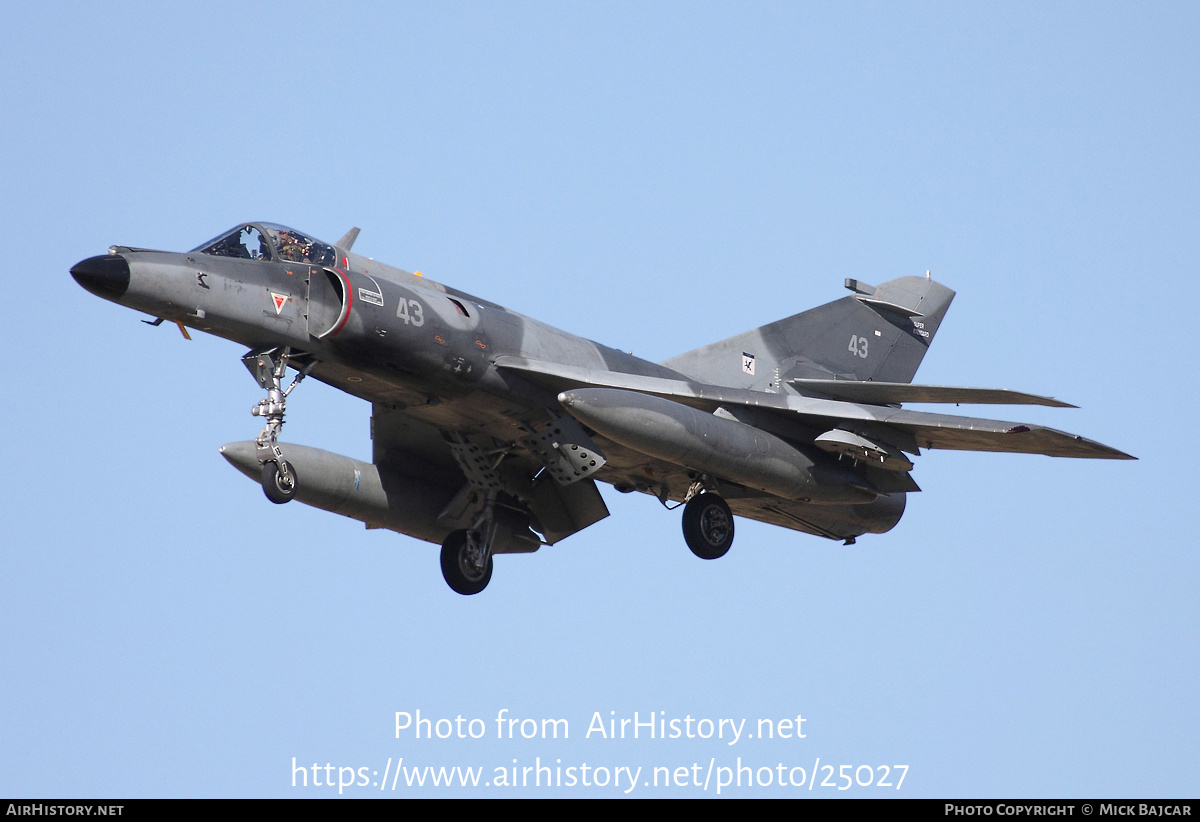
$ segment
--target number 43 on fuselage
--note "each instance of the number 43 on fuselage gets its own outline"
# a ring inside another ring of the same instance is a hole
[[[915,385],[910,383],[955,294],[927,276],[896,278],[877,287],[847,279],[850,296],[656,364],[579,337],[424,278],[352,253],[357,228],[333,245],[271,223],[248,222],[185,254],[117,246],[70,269],[77,282],[98,296],[180,326],[214,334],[250,347],[242,360],[267,395],[251,411],[266,423],[256,440],[222,446],[224,458],[259,483],[276,504],[291,499],[441,545],[441,567],[448,585],[461,594],[479,593],[490,581],[495,554],[532,552],[570,536],[609,514],[595,481],[682,505],[684,540],[698,557],[715,560],[731,547],[736,515],[850,543],[862,534],[887,532],[900,520],[908,493],[920,490],[910,474],[922,448],[1034,453],[1062,457],[1130,459],[1128,455],[1096,442],[1042,426],[903,410],[902,402],[1070,405],[1048,398],[1005,390]],[[288,395],[308,375],[372,403],[372,463],[279,441]]]

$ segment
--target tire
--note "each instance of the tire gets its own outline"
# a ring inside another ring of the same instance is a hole
[[[265,496],[272,502],[276,504],[285,504],[294,498],[298,484],[298,478],[295,467],[284,461],[291,482],[285,482],[275,461],[268,461],[263,464],[262,483]]]
[[[728,505],[720,496],[712,493],[704,493],[692,498],[685,506],[682,519],[683,534],[688,547],[697,557],[707,560],[718,559],[727,553],[732,544],[734,536],[734,523],[732,514]]]
[[[468,543],[466,530],[459,530],[448,535],[442,545],[440,557],[442,572],[446,582],[452,590],[463,595],[473,595],[482,591],[489,583],[493,570],[493,558],[489,556],[484,570],[480,573],[469,560],[467,555]]]

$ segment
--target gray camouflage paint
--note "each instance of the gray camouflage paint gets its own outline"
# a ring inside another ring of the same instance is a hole
[[[286,346],[306,354],[312,376],[372,403],[373,464],[301,446],[280,444],[299,476],[298,500],[433,543],[470,524],[480,504],[480,479],[454,458],[448,438],[497,459],[494,475],[504,494],[507,542],[495,552],[533,550],[583,529],[608,513],[591,477],[565,485],[550,480],[542,461],[520,442],[571,411],[573,389],[586,389],[595,404],[614,409],[616,431],[651,412],[689,421],[690,439],[667,449],[635,436],[593,436],[605,462],[593,476],[618,488],[681,502],[699,473],[726,466],[707,479],[727,499],[734,514],[840,540],[889,530],[900,520],[907,492],[919,490],[908,474],[842,459],[813,443],[825,432],[840,431],[838,442],[874,441],[891,454],[937,448],[1025,452],[1074,457],[1131,458],[1099,443],[1039,426],[901,410],[897,399],[1063,403],[1011,392],[909,385],[955,294],[929,278],[905,277],[874,287],[848,280],[853,295],[656,364],[576,336],[433,281],[352,253],[353,229],[337,248],[334,266],[116,247],[71,269],[79,284],[100,296],[152,316],[229,339],[259,351]],[[789,489],[781,479],[761,480],[750,445],[756,430],[769,437],[786,475],[809,473]],[[253,442],[224,446],[223,456],[253,479],[259,477]],[[857,483],[872,492],[844,492],[812,504],[813,490],[831,477],[845,489]],[[834,381],[848,381],[870,400],[845,401]]]

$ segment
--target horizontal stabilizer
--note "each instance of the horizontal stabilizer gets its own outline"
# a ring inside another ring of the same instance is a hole
[[[1047,397],[1009,390],[946,386],[934,386],[905,383],[840,380],[792,379],[787,382],[805,395],[819,395],[834,399],[880,405],[908,402],[933,403],[1009,404],[1036,405],[1065,408],[1074,408],[1078,406]]]
[[[878,491],[889,494],[900,493],[914,493],[922,491],[909,473],[891,471],[866,465],[862,465],[861,469],[870,482]]]

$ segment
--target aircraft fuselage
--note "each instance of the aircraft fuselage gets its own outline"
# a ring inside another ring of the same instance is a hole
[[[706,560],[720,557],[733,541],[733,513],[838,540],[887,531],[901,519],[907,493],[919,490],[909,473],[922,447],[1009,451],[1076,457],[1129,458],[1115,449],[1045,427],[899,410],[900,401],[1064,403],[1018,392],[910,384],[955,292],[927,278],[903,277],[876,287],[848,279],[851,296],[656,364],[571,334],[489,302],[350,252],[356,229],[332,247],[285,226],[248,222],[185,254],[118,246],[71,269],[80,285],[101,297],[178,325],[229,339],[250,348],[242,360],[268,396],[251,411],[267,423],[256,441],[224,445],[222,454],[278,504],[292,499],[441,544],[443,574],[456,592],[477,593],[490,579],[493,554],[534,551],[585,528],[608,514],[594,480],[684,504],[684,535],[692,551]],[[288,394],[309,375],[372,403],[373,463],[279,442]],[[284,389],[290,368],[299,375]]]

